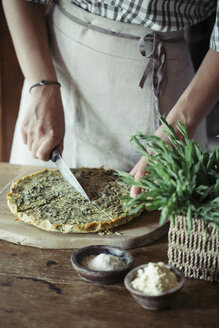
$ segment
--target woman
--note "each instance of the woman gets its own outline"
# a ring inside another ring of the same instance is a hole
[[[90,1],[62,0],[56,1],[45,18],[42,4],[54,1],[3,1],[4,10],[20,64],[26,79],[22,96],[20,112],[15,133],[11,157],[11,163],[30,164],[39,164],[39,160],[48,161],[52,150],[56,147],[61,153],[64,145],[63,155],[69,166],[98,166],[103,165],[107,168],[130,170],[132,175],[139,180],[145,173],[145,159],[141,158],[137,165],[138,155],[133,147],[128,141],[129,136],[137,130],[147,134],[154,134],[161,138],[166,139],[157,119],[158,111],[164,115],[169,123],[174,126],[179,121],[183,121],[186,125],[190,136],[195,138],[202,147],[206,147],[206,135],[204,118],[219,98],[219,52],[218,12],[209,50],[199,70],[195,76],[188,51],[183,36],[185,28],[206,18],[216,11],[216,1],[205,0],[192,2],[188,1],[156,1],[152,0],[138,1]],[[141,191],[136,187],[132,187],[130,195],[134,196]],[[41,79],[47,82],[40,83]]]

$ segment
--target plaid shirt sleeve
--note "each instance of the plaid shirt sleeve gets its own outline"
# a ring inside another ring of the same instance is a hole
[[[216,18],[214,27],[211,35],[210,44],[210,48],[218,52],[219,52],[219,1],[217,1],[217,5]]]

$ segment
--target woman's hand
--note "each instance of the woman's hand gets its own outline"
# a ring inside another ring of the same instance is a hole
[[[140,181],[143,176],[147,173],[146,168],[147,164],[146,163],[146,158],[144,155],[137,163],[130,172],[130,176],[131,175],[138,181]],[[155,131],[154,135],[162,139],[167,143],[168,141],[168,139],[166,135],[163,130],[163,126],[162,125]],[[141,193],[141,188],[137,186],[132,186],[130,192],[130,196],[134,198],[139,194]],[[148,147],[147,150],[150,155],[154,155],[153,154]]]
[[[46,161],[50,160],[50,154],[56,146],[61,154],[63,150],[63,141],[65,129],[64,114],[60,91],[58,85],[47,85],[45,86],[35,87],[31,92],[31,103],[27,111],[24,119],[22,123],[22,135],[24,143],[27,144],[34,157]]]
[[[146,165],[146,157],[141,157],[141,158],[136,164],[130,172],[130,176],[131,174],[138,182],[146,173],[146,169],[145,171]],[[132,186],[130,192],[130,196],[134,198],[139,194],[141,193],[141,188],[137,186]]]

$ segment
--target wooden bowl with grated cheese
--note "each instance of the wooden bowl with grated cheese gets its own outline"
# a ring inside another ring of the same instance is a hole
[[[155,263],[149,262],[149,263],[141,265],[135,268],[128,273],[125,278],[124,281],[125,286],[130,293],[137,302],[143,307],[150,310],[160,310],[170,306],[178,292],[182,289],[185,279],[182,273],[172,266],[170,266],[161,262]]]

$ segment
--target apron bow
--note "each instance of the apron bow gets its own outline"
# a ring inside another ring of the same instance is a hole
[[[145,69],[139,84],[139,86],[143,89],[147,76],[152,73],[153,92],[154,96],[155,128],[158,128],[160,124],[158,117],[159,109],[158,103],[158,99],[162,92],[162,85],[164,81],[164,65],[166,57],[166,53],[165,49],[163,45],[163,41],[159,38],[158,34],[148,34],[139,40],[139,49],[142,56],[149,58],[149,61]]]
[[[141,55],[146,57],[150,59],[149,60],[139,84],[140,87],[143,88],[145,82],[147,77],[150,73],[153,73],[153,81],[154,93],[158,98],[161,94],[161,87],[164,81],[164,75],[163,73],[164,65],[166,57],[166,53],[165,49],[163,45],[163,41],[159,38],[158,34],[148,34],[142,38],[140,38],[139,43],[139,48]]]

